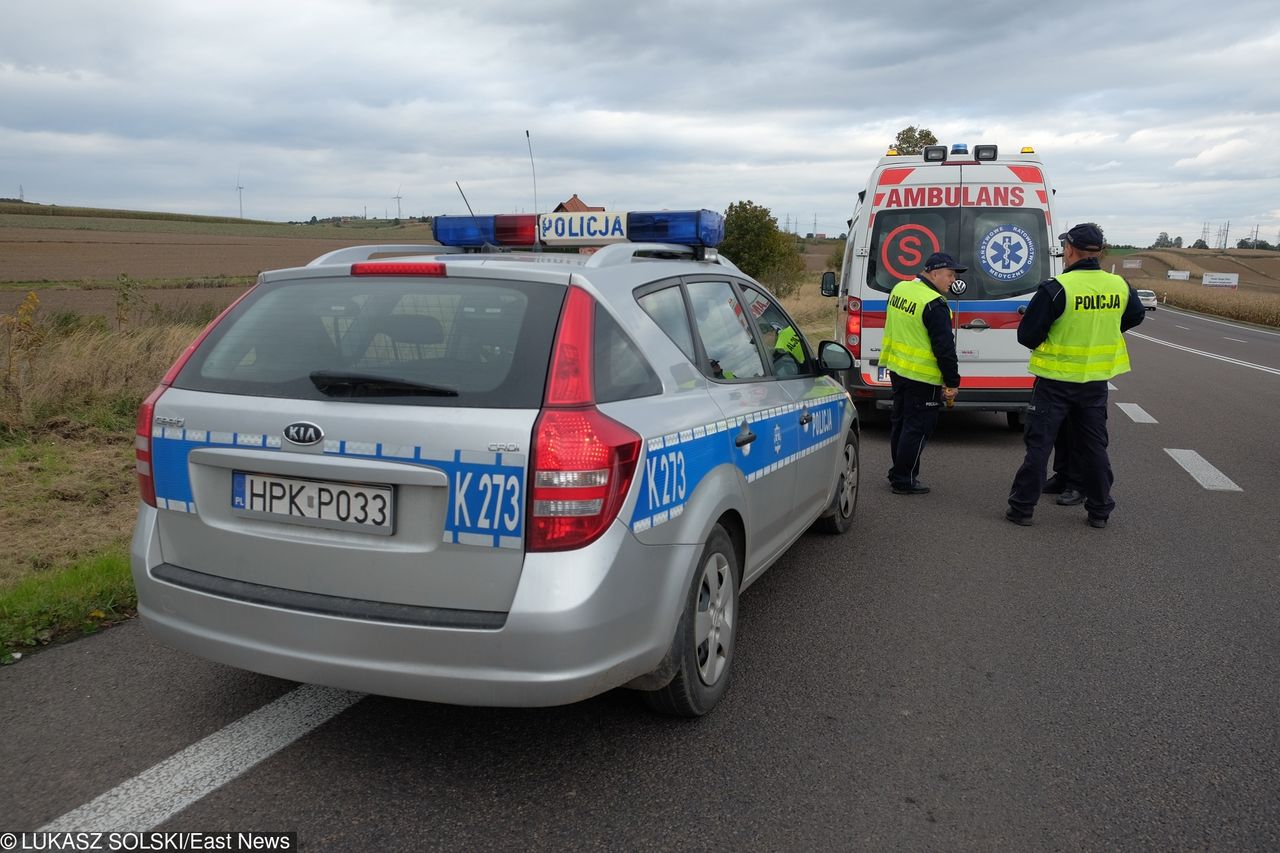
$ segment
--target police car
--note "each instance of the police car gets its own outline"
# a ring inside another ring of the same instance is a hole
[[[961,144],[926,146],[919,155],[902,155],[892,149],[875,165],[851,219],[840,278],[826,272],[821,285],[823,295],[841,297],[835,335],[851,349],[856,367],[845,378],[856,403],[867,408],[890,406],[891,388],[887,369],[879,364],[888,295],[898,281],[914,278],[929,255],[942,250],[969,268],[950,289],[961,384],[954,408],[1006,412],[1010,427],[1020,427],[1035,378],[1028,371],[1029,351],[1017,343],[1016,330],[1031,296],[1042,281],[1061,272],[1061,250],[1054,238],[1055,197],[1039,156],[1030,146],[1008,153],[991,144],[970,146]]]
[[[362,246],[330,252],[302,268],[267,272],[190,346],[139,409],[135,454],[142,501],[131,549],[141,618],[156,639],[205,658],[282,678],[398,697],[471,705],[540,706],[569,703],[624,685],[641,690],[657,710],[692,717],[714,707],[728,681],[739,623],[738,597],[811,526],[842,534],[853,522],[858,488],[858,424],[848,395],[832,375],[853,365],[847,348],[829,340],[813,351],[773,295],[714,251],[723,234],[723,217],[707,210],[436,218],[437,246]],[[601,246],[590,254],[555,248],[588,243]]]

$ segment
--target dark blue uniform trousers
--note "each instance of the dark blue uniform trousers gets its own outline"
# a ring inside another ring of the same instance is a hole
[[[919,473],[921,455],[939,417],[942,387],[899,376],[890,371],[893,404],[891,414],[890,445],[892,464],[887,476],[894,488],[906,488],[916,483]]]
[[[1109,495],[1114,479],[1108,456],[1107,407],[1107,384],[1105,380],[1075,383],[1037,377],[1027,413],[1024,437],[1026,452],[1023,463],[1016,473],[1009,497],[1009,505],[1018,514],[1027,517],[1032,515],[1043,489],[1048,458],[1061,429],[1068,432],[1070,444],[1070,467],[1080,480],[1077,486],[1085,495],[1085,507],[1090,517],[1107,519],[1116,505]]]

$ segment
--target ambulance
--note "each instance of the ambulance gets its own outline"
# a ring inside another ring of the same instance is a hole
[[[845,382],[860,411],[892,406],[888,370],[879,364],[889,292],[899,281],[915,278],[929,254],[942,250],[969,269],[959,275],[949,294],[962,382],[954,408],[1006,413],[1010,428],[1021,429],[1034,378],[1028,371],[1029,351],[1016,341],[1017,326],[1038,283],[1062,271],[1053,191],[1038,155],[1029,146],[1008,155],[993,145],[929,145],[918,155],[901,155],[891,148],[875,167],[851,218],[841,274],[824,273],[821,293],[839,299],[835,335],[855,356]]]

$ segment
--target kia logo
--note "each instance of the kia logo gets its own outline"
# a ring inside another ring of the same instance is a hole
[[[308,422],[295,422],[285,427],[283,433],[284,438],[291,443],[303,446],[315,445],[324,438],[324,432],[319,426]]]

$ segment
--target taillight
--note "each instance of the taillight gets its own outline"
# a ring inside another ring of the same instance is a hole
[[[854,358],[860,358],[860,348],[862,327],[861,308],[861,301],[855,298],[849,298],[846,315],[845,342]]]
[[[138,479],[140,498],[154,508],[156,504],[152,446],[154,413],[155,406],[161,396],[169,387],[194,352],[220,321],[230,313],[254,288],[250,288],[234,301],[203,329],[200,333],[184,350],[168,369],[160,383],[140,405],[136,422],[135,449],[135,466]]]
[[[630,487],[642,446],[641,436],[598,411],[594,404],[592,359],[595,301],[586,291],[572,286],[567,294],[553,349],[543,409],[534,427],[530,466],[529,531],[526,546],[529,551],[557,551],[583,547],[598,538],[616,518]]]
[[[446,275],[446,267],[444,263],[436,262],[407,262],[385,261],[370,261],[353,263],[350,270],[351,276],[425,276],[442,277]]]
[[[166,389],[168,385],[160,385],[152,391],[140,406],[137,417],[135,443],[135,462],[140,498],[151,507],[156,507],[155,485],[152,468],[152,427],[155,403]]]
[[[576,409],[546,409],[540,416],[534,430],[530,503],[531,509],[528,551],[556,551],[582,547],[597,539],[615,519],[627,495],[636,467],[642,442],[639,435],[591,407]]]

